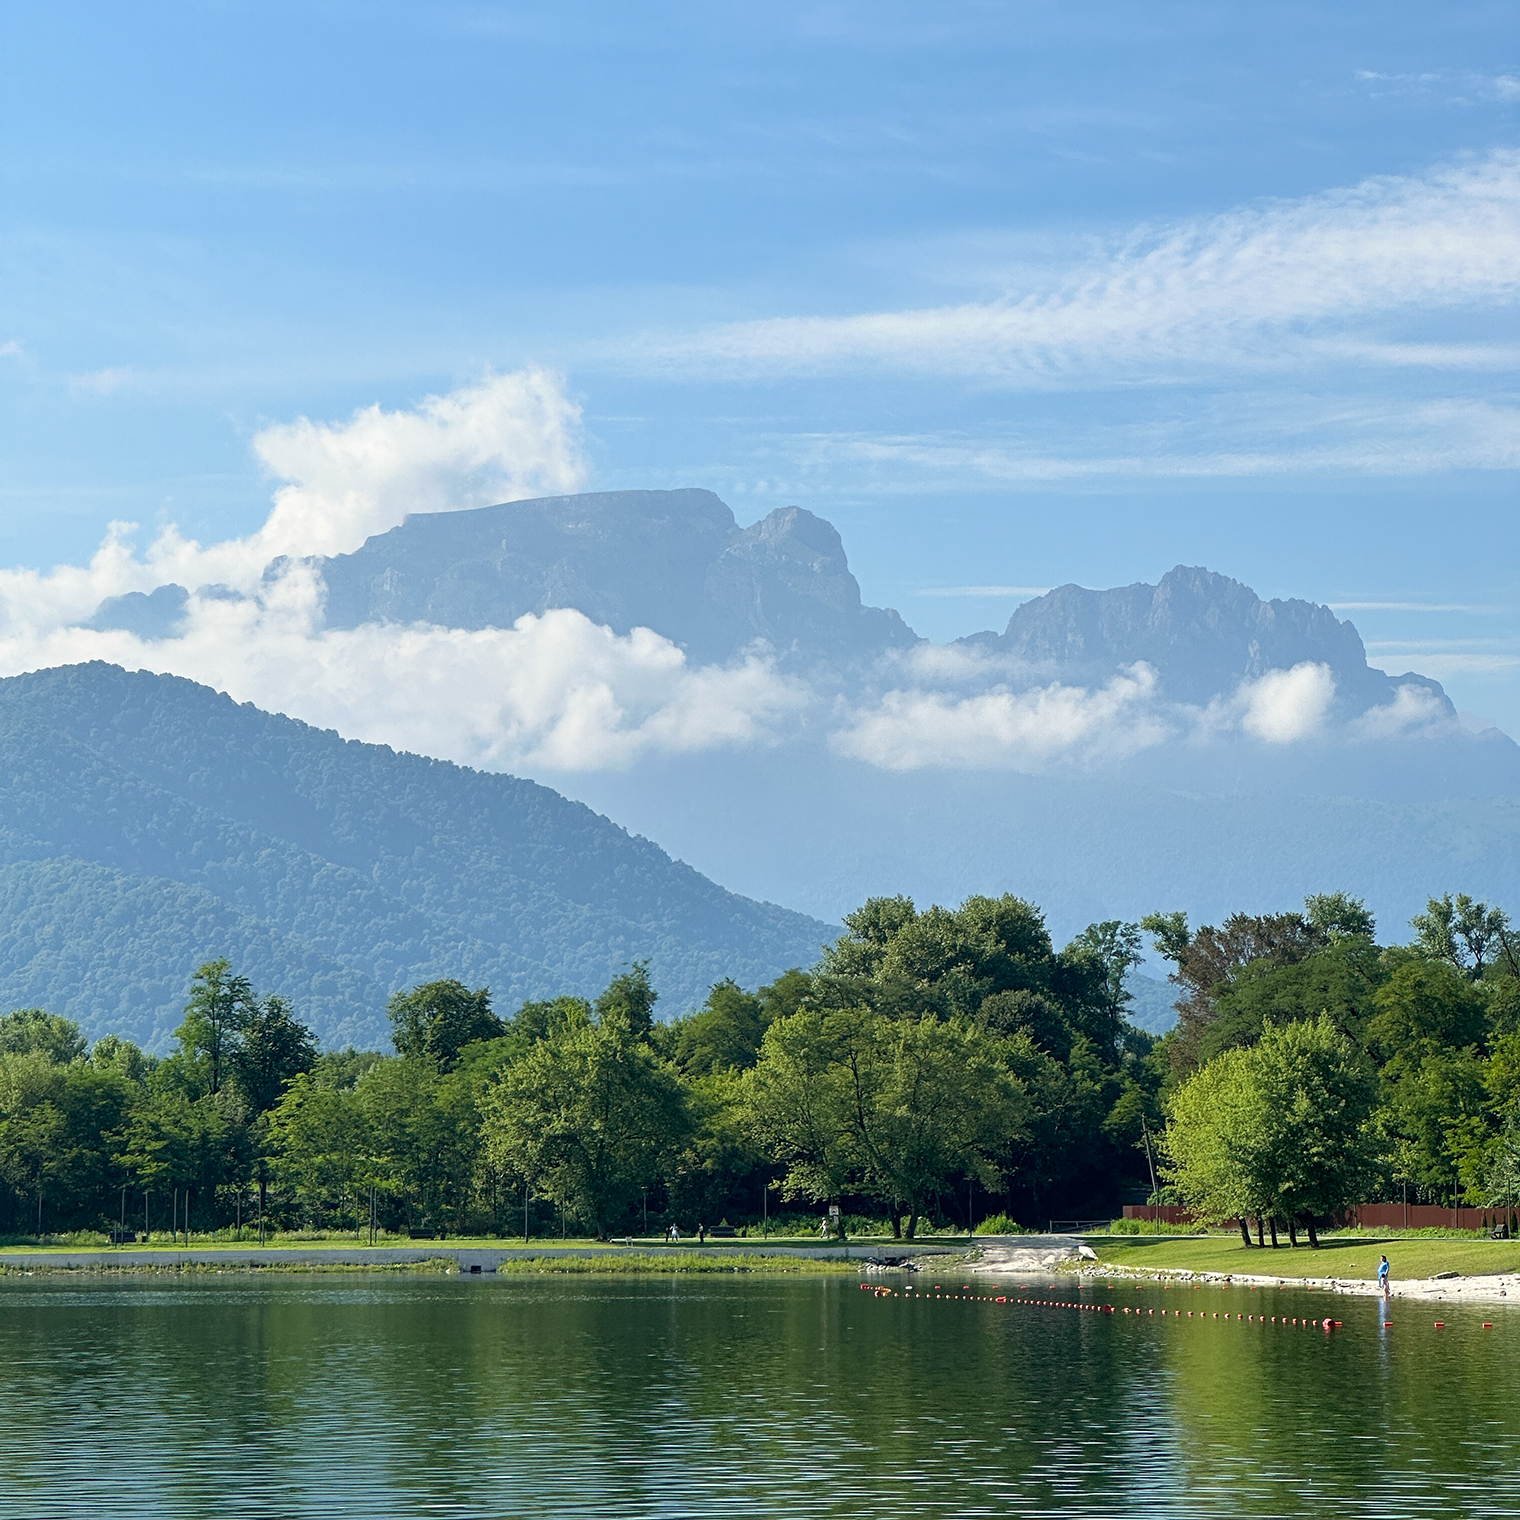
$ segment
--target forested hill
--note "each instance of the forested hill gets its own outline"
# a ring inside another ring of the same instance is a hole
[[[263,989],[285,994],[328,1045],[385,1042],[387,995],[420,980],[447,976],[489,986],[502,1009],[527,996],[595,992],[631,960],[647,958],[666,1013],[691,1006],[725,975],[752,986],[793,965],[810,965],[837,930],[803,915],[734,895],[593,811],[542,786],[353,741],[253,708],[192,682],[95,663],[0,679],[0,1008],[39,1005],[77,1020],[91,1037],[116,1031],[148,1045],[162,1044],[178,1022],[195,965],[223,954]]]

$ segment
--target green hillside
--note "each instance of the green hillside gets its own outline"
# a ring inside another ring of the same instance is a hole
[[[0,680],[0,1007],[39,1004],[76,1018],[92,1036],[112,1030],[154,1043],[177,1023],[188,977],[201,959],[227,953],[262,986],[291,998],[328,1043],[384,1041],[383,999],[395,988],[445,974],[490,987],[502,1008],[529,996],[598,990],[630,960],[647,958],[666,1013],[693,1005],[724,975],[754,985],[793,965],[810,965],[834,931],[818,920],[731,894],[644,840],[543,786],[356,742],[242,704],[191,682],[93,663]]]

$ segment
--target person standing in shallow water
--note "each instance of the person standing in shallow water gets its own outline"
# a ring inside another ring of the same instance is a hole
[[[1389,1290],[1389,1283],[1390,1265],[1386,1255],[1381,1255],[1377,1277],[1379,1290],[1387,1297]]]

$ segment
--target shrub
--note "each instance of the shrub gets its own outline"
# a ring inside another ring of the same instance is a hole
[[[1014,1235],[1023,1233],[1022,1227],[1009,1216],[1000,1213],[985,1219],[975,1227],[975,1235]]]
[[[1135,1219],[1114,1219],[1109,1226],[1109,1233],[1121,1235],[1195,1235],[1208,1233],[1204,1226],[1192,1223],[1171,1223],[1159,1220]]]

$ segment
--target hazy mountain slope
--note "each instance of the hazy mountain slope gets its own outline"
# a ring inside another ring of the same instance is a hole
[[[104,871],[15,875],[9,890],[18,934],[0,956],[0,988],[25,985],[44,1002],[94,1009],[83,1020],[96,1033],[109,1011],[117,1028],[146,1036],[169,1016],[137,969],[116,971],[98,952],[76,944],[92,912],[102,924],[153,901],[149,879],[162,883],[167,927],[144,909],[143,939],[179,947],[174,1004],[195,961],[232,947],[205,940],[211,930],[267,945],[268,987],[294,997],[325,1033],[376,1039],[385,1028],[377,996],[425,976],[452,975],[491,985],[504,1005],[529,995],[596,989],[630,959],[648,957],[669,1009],[687,1006],[724,974],[751,983],[815,958],[827,925],[726,892],[653,845],[542,786],[358,743],[235,703],[194,683],[95,664],[0,680],[0,866],[80,861]],[[68,953],[51,959],[35,947],[54,889],[71,916],[57,937]],[[62,968],[88,964],[100,980],[85,995]],[[58,983],[48,987],[42,966],[58,966]]]
[[[1247,744],[1205,746],[1183,760],[1175,753],[1133,759],[1123,771],[1074,769],[1039,775],[943,770],[889,774],[817,749],[642,765],[627,773],[564,779],[579,796],[667,842],[682,857],[749,894],[781,898],[833,919],[872,893],[905,891],[921,902],[956,902],[972,891],[1014,891],[1041,903],[1058,938],[1066,938],[1094,919],[1135,917],[1154,908],[1186,908],[1197,922],[1233,911],[1296,906],[1307,892],[1341,888],[1364,897],[1395,938],[1431,892],[1466,890],[1520,908],[1520,751],[1504,735],[1347,746],[1313,766],[1306,758],[1256,752]]]
[[[260,988],[288,990],[331,1045],[376,1042],[375,1008],[382,1007],[389,989],[384,982],[333,961],[307,942],[237,910],[205,889],[155,877],[133,875],[80,861],[62,858],[0,865],[0,1009],[39,1005],[79,1021],[93,1034],[121,1031],[145,1044],[162,1048],[181,1019],[187,983],[195,965],[211,953],[224,954]]]
[[[748,529],[740,530],[729,508],[709,490],[599,492],[513,503],[460,512],[415,515],[353,552],[317,561],[327,586],[326,625],[345,629],[367,621],[426,622],[461,628],[509,627],[520,615],[572,607],[621,633],[646,625],[679,643],[700,661],[725,660],[755,638],[808,659],[852,660],[915,643],[916,635],[890,610],[865,608],[834,527],[801,508],[781,508]],[[145,616],[145,609],[120,609],[116,616]]]

